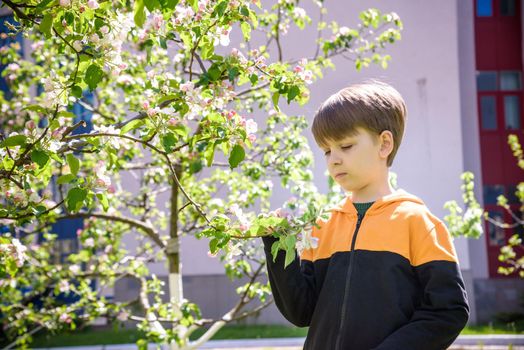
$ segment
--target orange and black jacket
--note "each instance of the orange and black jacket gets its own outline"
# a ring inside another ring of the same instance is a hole
[[[271,255],[271,246],[277,240],[273,237],[263,237],[267,261],[269,279],[276,304],[286,319],[300,327],[309,327],[304,349],[325,350],[331,349],[340,350],[443,350],[452,344],[468,320],[469,310],[465,289],[451,237],[444,224],[432,214],[420,199],[402,190],[375,201],[363,216],[359,216],[349,196],[339,207],[333,209],[327,221],[317,221],[320,227],[313,229],[312,236],[318,238],[318,248],[305,250],[287,268],[283,269],[285,252],[280,251],[275,262]]]

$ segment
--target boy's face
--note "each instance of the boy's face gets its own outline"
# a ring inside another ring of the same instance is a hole
[[[369,187],[373,188],[373,186],[382,180],[384,171],[387,171],[387,156],[381,148],[381,141],[379,137],[362,128],[356,128],[357,134],[354,136],[350,136],[338,141],[328,140],[327,144],[321,148],[324,151],[328,169],[330,175],[344,190],[353,192],[364,191]]]

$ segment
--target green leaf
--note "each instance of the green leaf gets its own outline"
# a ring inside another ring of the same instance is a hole
[[[241,24],[241,28],[243,35],[245,41],[249,41],[251,38],[251,27],[249,23],[247,22],[242,22]]]
[[[219,66],[215,64],[213,64],[208,70],[208,72],[207,72],[209,76],[211,81],[217,81],[220,77],[222,73]]]
[[[43,151],[35,149],[31,152],[31,160],[36,163],[37,163],[40,168],[44,168],[47,164],[50,158],[48,154],[44,151]]]
[[[228,77],[231,82],[233,82],[235,78],[239,75],[239,71],[238,67],[230,67],[228,70]]]
[[[164,148],[168,153],[172,152],[173,147],[176,143],[177,139],[175,137],[173,133],[170,132],[165,135],[162,136],[162,144]]]
[[[27,110],[34,111],[38,113],[47,113],[47,110],[43,107],[39,105],[30,105],[28,106],[23,108],[23,110]]]
[[[287,236],[285,240],[286,246],[286,252],[285,257],[284,268],[288,266],[291,262],[293,262],[295,258],[296,252],[295,248],[296,238],[295,236]]]
[[[272,100],[274,107],[277,111],[280,111],[278,104],[279,99],[280,95],[278,92],[275,92],[272,96]]]
[[[122,135],[126,133],[139,127],[144,124],[144,120],[140,119],[136,119],[124,125],[120,131],[120,135]]]
[[[37,7],[39,10],[43,9],[52,1],[54,0],[44,0],[40,2],[37,6]]]
[[[211,254],[215,254],[217,252],[218,248],[218,239],[216,238],[214,238],[210,240],[209,245]]]
[[[273,257],[273,262],[275,262],[277,257],[280,246],[280,242],[278,241],[276,241],[272,244],[271,249],[271,253]]]
[[[143,0],[146,8],[151,12],[158,8],[159,10],[161,7],[161,6],[158,0]]]
[[[198,159],[194,161],[190,164],[190,173],[193,174],[198,173],[203,167],[202,161],[199,159]]]
[[[73,113],[68,111],[62,111],[58,112],[58,114],[59,117],[70,118],[74,118],[77,116]]]
[[[300,90],[297,85],[292,85],[287,94],[287,103],[289,104],[295,97],[299,95],[300,91]]]
[[[208,147],[204,153],[204,154],[206,158],[208,168],[209,167],[211,166],[214,159],[214,155],[216,146],[216,142],[212,142]]]
[[[4,169],[9,170],[11,170],[12,169],[14,165],[14,161],[13,159],[8,157],[9,156],[5,156],[2,160],[2,162]]]
[[[51,31],[53,19],[52,15],[50,13],[46,13],[40,23],[39,29],[45,36],[48,40],[51,36]]]
[[[215,8],[213,12],[212,17],[215,17],[217,14],[220,18],[224,14],[227,8],[228,2],[229,1],[221,1]]]
[[[71,94],[75,97],[80,99],[82,97],[83,93],[82,89],[79,86],[75,85],[71,88]]]
[[[238,165],[245,157],[245,151],[243,147],[237,144],[233,147],[233,148],[229,157],[229,162],[230,166],[232,169],[238,166]]]
[[[76,187],[69,190],[67,196],[66,203],[67,201],[67,206],[70,211],[78,211],[81,207],[84,200],[86,199],[87,195],[87,190],[82,188],[81,188]]]
[[[70,153],[66,155],[66,159],[70,169],[71,173],[72,174],[76,176],[78,173],[78,172],[80,165],[80,160],[75,157],[74,156],[74,155]]]
[[[168,9],[173,10],[175,9],[177,4],[178,4],[179,0],[167,0],[164,6],[164,9]]]
[[[61,175],[57,180],[57,184],[62,184],[69,183],[76,179],[77,178],[75,175],[71,174]]]
[[[109,203],[107,198],[105,194],[101,193],[97,193],[96,196],[99,200],[102,205],[104,212],[108,212],[107,211],[109,207]]]
[[[145,22],[146,19],[146,15],[143,0],[136,0],[134,4],[134,19],[135,23],[138,27],[142,27]]]
[[[87,69],[85,73],[84,81],[88,84],[89,88],[91,91],[95,89],[100,81],[102,80],[103,76],[104,75],[102,70],[99,66],[95,64],[91,64]]]
[[[185,32],[180,32],[179,34],[185,46],[189,48],[192,47],[192,37],[189,31],[183,31]]]
[[[24,135],[13,135],[15,136],[11,136],[6,139],[0,144],[0,148],[11,147],[17,146],[21,146],[26,144],[27,137]]]

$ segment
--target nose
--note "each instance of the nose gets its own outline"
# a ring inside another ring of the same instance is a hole
[[[337,152],[331,151],[328,158],[328,164],[331,165],[339,165],[342,163],[342,159],[338,154]]]

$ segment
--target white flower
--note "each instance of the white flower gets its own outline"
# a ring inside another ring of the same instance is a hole
[[[27,258],[26,252],[28,248],[24,246],[18,239],[14,238],[13,238],[11,242],[11,250],[12,256],[16,263],[17,267],[21,267],[24,263],[24,262]]]
[[[90,248],[94,247],[95,243],[94,239],[91,237],[90,237],[86,239],[83,244],[84,247]]]
[[[304,71],[299,73],[299,77],[307,84],[312,84],[313,75],[312,71],[308,70],[306,70]]]
[[[59,5],[63,7],[67,7],[70,6],[71,2],[70,0],[60,0],[59,3]]]
[[[245,128],[247,133],[249,134],[253,134],[257,132],[258,128],[258,126],[256,122],[252,119],[247,119],[246,122]]]
[[[128,319],[130,314],[127,311],[123,310],[118,314],[117,318],[118,320],[123,322],[127,320]]]
[[[42,200],[41,199],[37,192],[32,192],[29,197],[29,201],[34,203],[38,203]]]
[[[305,19],[306,17],[306,12],[303,8],[297,7],[296,6],[293,10],[293,15],[301,19]]]
[[[81,41],[77,40],[72,43],[73,48],[77,51],[81,51],[83,47],[83,45]]]
[[[7,65],[6,69],[10,71],[15,72],[20,69],[20,66],[16,63],[9,63],[11,64]]]
[[[60,292],[65,293],[69,292],[70,288],[70,285],[68,281],[66,280],[61,280],[58,287]]]
[[[343,26],[339,28],[338,33],[343,36],[345,36],[349,34],[350,29],[348,27],[344,26]]]
[[[192,82],[185,82],[187,83],[180,84],[180,90],[186,92],[193,91],[194,89],[194,83]]]
[[[295,248],[300,252],[305,249],[316,249],[318,246],[318,238],[316,237],[311,236],[312,231],[308,230],[303,232],[300,238],[298,239]]]
[[[93,33],[91,36],[90,34],[89,41],[96,44],[97,43],[99,43],[100,39],[97,33]]]
[[[74,274],[78,274],[80,271],[81,270],[79,265],[74,264],[74,265],[69,266],[69,270]]]
[[[89,0],[87,3],[88,7],[92,9],[98,9],[99,7],[99,2],[98,4],[97,0]]]

